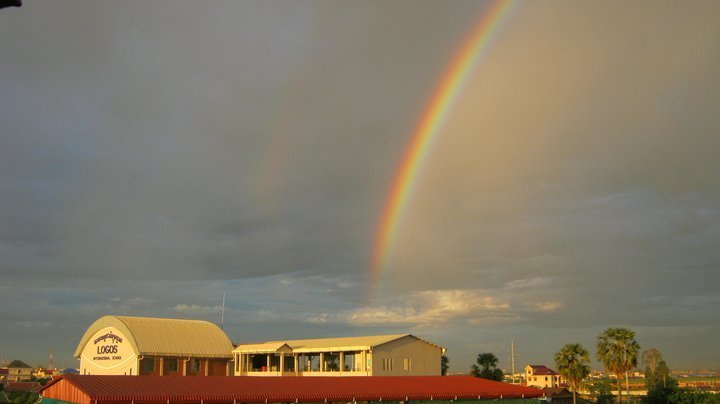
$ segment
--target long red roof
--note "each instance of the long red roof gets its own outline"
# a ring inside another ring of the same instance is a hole
[[[261,403],[273,402],[386,401],[520,398],[543,397],[543,392],[538,389],[465,376],[383,376],[361,377],[264,377],[230,376],[224,377],[130,376],[65,375],[53,379],[40,392],[43,397],[66,401],[79,402],[79,395],[83,397],[83,401],[100,403],[124,401],[128,402],[163,403],[182,401]]]

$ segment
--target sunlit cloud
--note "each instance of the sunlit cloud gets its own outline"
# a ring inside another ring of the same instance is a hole
[[[203,306],[195,304],[177,304],[173,309],[177,312],[182,313],[186,315],[194,315],[192,316],[212,314],[221,312],[222,306]]]
[[[526,288],[545,286],[549,285],[552,281],[548,278],[544,278],[536,277],[538,278],[524,279],[520,279],[511,281],[506,284],[506,287],[513,289]]]

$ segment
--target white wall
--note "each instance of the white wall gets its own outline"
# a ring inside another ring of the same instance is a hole
[[[376,376],[383,375],[395,375],[399,376],[422,375],[441,375],[441,348],[435,346],[411,336],[407,336],[379,346],[373,349],[372,362],[372,374]],[[383,361],[387,365],[390,360],[392,363],[392,369],[387,369],[383,370]]]
[[[88,341],[82,351],[80,359],[80,374],[106,375],[138,375],[138,358],[127,337],[113,327],[106,327],[95,333]]]

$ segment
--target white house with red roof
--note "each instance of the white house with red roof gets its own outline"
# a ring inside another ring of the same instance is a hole
[[[566,386],[566,381],[560,374],[544,365],[529,365],[525,367],[525,377],[526,385],[529,386],[541,388],[551,388]]]

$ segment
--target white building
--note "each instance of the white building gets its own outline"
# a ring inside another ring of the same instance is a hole
[[[528,365],[525,369],[525,379],[527,387],[550,388],[559,387],[566,384],[565,379],[555,371],[543,365]]]
[[[444,348],[408,334],[391,335],[298,340],[272,341],[262,343],[238,345],[234,352],[234,375],[263,376],[316,376],[435,375],[441,375],[441,358],[445,351]]]
[[[82,337],[74,354],[80,359],[80,373],[99,375],[176,375],[180,376],[197,375],[203,376],[222,375],[230,375],[231,370],[230,363],[233,346],[225,333],[217,326],[209,322],[196,320],[111,316],[104,316],[93,323]]]

